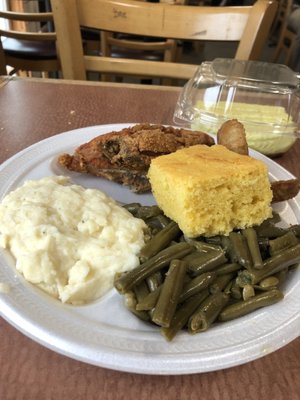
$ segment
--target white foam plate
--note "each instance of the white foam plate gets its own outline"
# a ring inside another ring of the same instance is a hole
[[[237,320],[213,326],[207,332],[191,336],[181,331],[171,343],[166,342],[157,329],[138,320],[125,309],[122,298],[113,288],[106,296],[91,304],[80,306],[65,305],[59,302],[24,280],[15,270],[13,261],[5,251],[0,250],[0,282],[8,285],[10,289],[7,293],[0,293],[0,315],[18,330],[46,347],[64,355],[91,364],[112,369],[137,373],[156,374],[185,374],[211,371],[234,366],[259,358],[282,347],[297,337],[300,331],[300,269],[291,272],[283,288],[285,297],[281,302],[253,313]],[[0,166],[0,198],[29,179],[36,179],[55,174],[68,174],[56,165],[56,157],[63,152],[72,152],[79,145],[98,135],[114,130],[119,130],[131,124],[95,126],[62,133],[32,145],[14,156]],[[120,185],[98,178],[68,172],[75,183],[88,187],[99,188],[117,200],[124,202],[138,201],[146,205],[155,204],[151,195],[136,195]],[[286,224],[295,224],[300,222],[299,196],[275,207]],[[265,156],[253,151],[253,156],[264,161],[268,166],[271,179],[292,179],[293,175]]]

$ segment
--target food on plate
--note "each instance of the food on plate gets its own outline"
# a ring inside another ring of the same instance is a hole
[[[248,155],[248,146],[247,142],[245,129],[243,125],[238,120],[234,119],[233,120],[229,120],[223,123],[217,133],[217,143],[224,146],[228,149],[237,153],[241,154]],[[294,197],[299,193],[300,187],[300,179],[291,179],[289,180],[283,180],[279,181],[271,182],[271,189],[273,193],[272,203],[288,200]]]
[[[75,150],[74,155],[63,154],[58,158],[58,163],[68,170],[96,175],[131,187],[137,193],[145,192],[150,190],[150,186],[147,177],[147,173],[151,160],[159,155],[168,154],[181,148],[191,146],[197,144],[203,144],[210,145],[214,144],[214,139],[205,133],[192,131],[184,129],[177,129],[160,125],[142,124],[138,124],[129,128],[125,128],[118,132],[114,131],[97,137],[87,143],[80,146]]]
[[[283,180],[271,182],[271,187],[273,194],[272,202],[274,203],[283,201],[291,199],[295,197],[299,193],[300,189],[300,180],[296,178],[295,179],[285,180]]]
[[[220,321],[227,321],[249,313],[250,312],[255,310],[275,303],[283,299],[283,294],[280,290],[276,289],[272,289],[261,293],[246,300],[235,303],[230,305],[221,311],[219,317],[218,317]]]
[[[173,222],[158,211],[155,216],[146,216],[145,207],[135,203],[126,206],[135,216],[142,207],[146,225],[151,229],[157,229],[145,246],[148,254],[140,265],[130,271],[115,274],[114,286],[123,297],[128,310],[140,319],[159,327],[162,335],[170,342],[182,328],[190,334],[206,331],[214,324],[245,316],[255,310],[274,304],[283,299],[282,285],[300,258],[300,225],[284,228],[277,225],[281,220],[279,214],[274,214],[259,226],[236,230],[227,236],[199,237],[192,239],[185,237],[180,230],[175,231]],[[164,238],[164,245],[157,247],[158,238]]]
[[[217,133],[217,143],[224,146],[228,149],[239,154],[248,155],[248,147],[245,130],[244,126],[236,119],[232,119],[227,121],[223,123]]]
[[[36,285],[54,297],[65,303],[80,304],[92,301],[103,295],[113,287],[113,278],[116,271],[125,271],[130,270],[139,264],[138,255],[144,244],[144,235],[145,223],[140,219],[133,217],[130,213],[101,191],[94,189],[86,189],[71,182],[69,178],[61,176],[52,176],[41,179],[26,181],[23,185],[7,194],[0,204],[0,245],[11,252],[16,261],[16,269],[30,282]]]
[[[147,174],[152,159],[162,155],[174,152],[178,149],[198,144],[205,144],[209,146],[214,145],[214,139],[205,133],[201,132],[150,124],[139,124],[119,131],[115,131],[99,136],[80,146],[75,150],[74,155],[66,154],[59,155],[58,162],[62,167],[72,171],[91,174],[128,186],[136,193],[142,193],[152,191]],[[234,119],[225,122],[220,128],[217,134],[217,142],[231,150],[240,154],[248,154],[248,148],[245,130],[242,124],[238,120]],[[275,193],[274,197],[275,201],[287,200],[295,196],[300,189],[296,192],[298,185],[289,181],[289,184],[272,185],[271,188],[281,192],[280,197]]]
[[[242,123],[245,128],[247,142],[249,147],[262,153],[269,156],[277,156],[287,151],[296,142],[296,137],[294,133],[298,126],[291,120],[291,116],[287,113],[284,107],[274,105],[254,104],[239,102],[229,103],[224,101],[214,102],[209,102],[197,101],[196,108],[200,110],[204,114],[211,116],[202,122],[201,118],[195,120],[192,125],[192,129],[199,130],[203,130],[208,133],[215,134],[224,119],[237,119]],[[215,122],[210,125],[210,120]]]
[[[203,236],[227,235],[234,229],[239,229],[259,224],[272,214],[271,202],[272,197],[266,164],[261,161],[245,155],[241,155],[231,151],[221,145],[215,145],[210,147],[203,145],[196,145],[168,155],[158,157],[152,160],[148,173],[154,197],[158,205],[168,217],[177,222],[184,234],[189,237]]]

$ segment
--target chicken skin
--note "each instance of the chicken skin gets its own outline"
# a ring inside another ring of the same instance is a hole
[[[81,145],[75,150],[74,155],[63,154],[58,158],[58,163],[69,170],[78,172],[91,174],[111,180],[130,187],[134,192],[141,193],[150,191],[150,185],[147,176],[148,169],[153,158],[162,155],[171,153],[181,148],[199,144],[204,144],[210,146],[215,143],[213,138],[204,132],[185,130],[187,129],[178,129],[168,126],[145,124],[140,124],[127,128],[125,128],[118,132],[114,131],[96,137],[87,143]]]

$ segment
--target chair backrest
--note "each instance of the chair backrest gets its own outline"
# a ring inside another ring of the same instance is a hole
[[[286,28],[287,20],[291,12],[293,4],[293,0],[276,0],[278,5],[277,6],[277,10],[274,19],[273,23],[270,30],[270,37],[271,43],[277,43],[278,45],[278,41],[282,33],[285,29]]]
[[[167,77],[181,79],[190,79],[197,66],[188,64],[121,59],[106,57],[84,56],[80,35],[80,26],[90,27],[106,31],[183,40],[220,41],[239,41],[235,59],[258,59],[267,38],[276,10],[276,3],[268,0],[259,0],[252,6],[230,7],[210,7],[173,5],[157,3],[152,3],[130,0],[51,0],[61,60],[63,75],[65,79],[86,79],[86,71],[96,71],[104,73],[116,73],[148,76]]]
[[[277,33],[278,41],[273,57],[273,62],[279,62],[284,64],[290,66],[293,56],[294,49],[296,44],[296,33],[291,30],[288,26],[288,20],[293,8],[293,0],[280,0],[279,5],[277,21],[278,23],[278,29]]]
[[[104,56],[109,56],[113,55],[114,49],[118,49],[123,50],[123,54],[120,52],[122,56],[131,51],[136,51],[137,55],[138,56],[134,58],[141,58],[147,59],[146,56],[142,57],[143,52],[160,52],[161,54],[160,59],[161,58],[165,61],[175,61],[176,53],[177,48],[175,40],[171,39],[164,40],[160,38],[154,40],[148,41],[142,40],[146,38],[138,36],[126,35],[110,32],[101,30],[101,54]],[[158,58],[160,57],[151,57],[154,58]]]
[[[6,75],[7,73],[6,66],[6,62],[1,40],[0,41],[0,75]]]
[[[8,65],[12,67],[16,70],[37,71],[57,71],[60,67],[59,61],[56,52],[56,33],[50,31],[49,27],[53,22],[53,17],[52,12],[26,12],[0,11],[0,17],[8,22],[9,29],[0,29],[0,63],[1,73],[5,72],[3,66]],[[26,30],[19,29],[20,22],[26,24]]]

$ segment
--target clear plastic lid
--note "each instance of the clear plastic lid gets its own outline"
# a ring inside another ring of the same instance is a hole
[[[236,118],[245,125],[246,133],[264,136],[268,135],[300,137],[300,76],[284,65],[261,62],[218,58],[210,62],[204,62],[200,65],[192,79],[187,82],[180,95],[174,114],[174,122],[179,125],[187,126],[212,133],[216,133],[221,124],[228,119]]]

